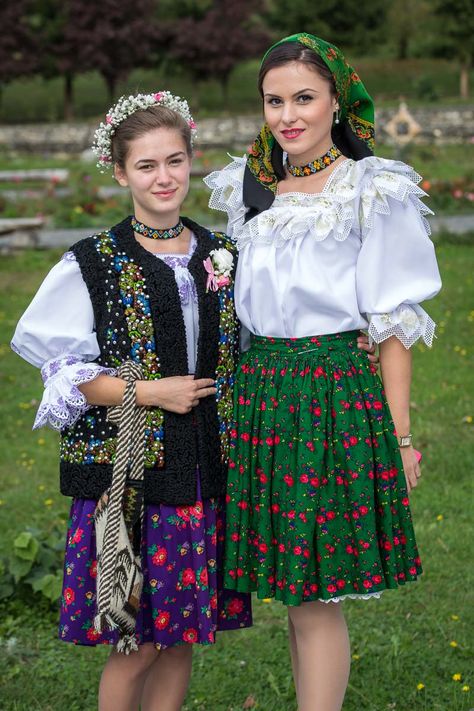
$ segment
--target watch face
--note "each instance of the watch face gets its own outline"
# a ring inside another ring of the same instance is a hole
[[[407,436],[403,437],[400,437],[400,446],[409,446],[411,443],[411,436]]]

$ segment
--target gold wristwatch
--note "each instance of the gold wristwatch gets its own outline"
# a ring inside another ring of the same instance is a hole
[[[411,446],[412,442],[412,435],[410,432],[409,434],[402,436],[397,436],[398,444],[401,448],[407,447]]]

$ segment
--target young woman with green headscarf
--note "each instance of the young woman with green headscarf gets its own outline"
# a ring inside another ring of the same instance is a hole
[[[265,124],[247,156],[206,178],[213,190],[210,206],[229,212],[229,229],[240,249],[235,296],[238,315],[251,334],[250,347],[241,360],[235,383],[235,425],[228,483],[227,533],[225,585],[240,591],[256,591],[259,598],[274,597],[288,606],[290,645],[299,711],[334,711],[341,708],[349,674],[349,640],[341,606],[336,603],[347,597],[366,599],[417,578],[421,572],[407,495],[417,483],[421,471],[411,442],[409,404],[411,369],[410,347],[420,338],[430,346],[435,325],[418,303],[437,294],[440,278],[425,216],[429,211],[420,200],[419,176],[406,164],[374,157],[374,104],[356,73],[336,47],[312,35],[300,34],[285,38],[270,49],[263,58],[258,82],[264,105]],[[355,346],[356,333],[363,327],[379,345],[383,386],[373,366]]]

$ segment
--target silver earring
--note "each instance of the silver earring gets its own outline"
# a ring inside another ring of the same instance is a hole
[[[336,108],[335,115],[335,124],[339,124],[340,123],[339,114],[339,108]]]

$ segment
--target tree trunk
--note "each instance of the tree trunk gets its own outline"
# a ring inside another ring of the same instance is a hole
[[[229,109],[228,108],[229,96],[229,88],[230,72],[220,77],[220,81],[222,92],[223,101],[225,110]]]
[[[64,118],[66,121],[70,121],[74,119],[73,92],[73,85],[74,77],[72,72],[66,72],[65,76],[64,91]]]
[[[461,98],[465,99],[469,99],[469,76],[470,66],[468,62],[461,63],[460,74],[460,94]]]
[[[109,75],[103,75],[106,83],[109,101],[109,103],[112,107],[115,101],[115,98],[117,82],[117,77]]]
[[[404,33],[399,37],[398,44],[398,48],[397,57],[399,60],[403,60],[407,58],[408,54],[408,44],[409,40],[406,34]]]

